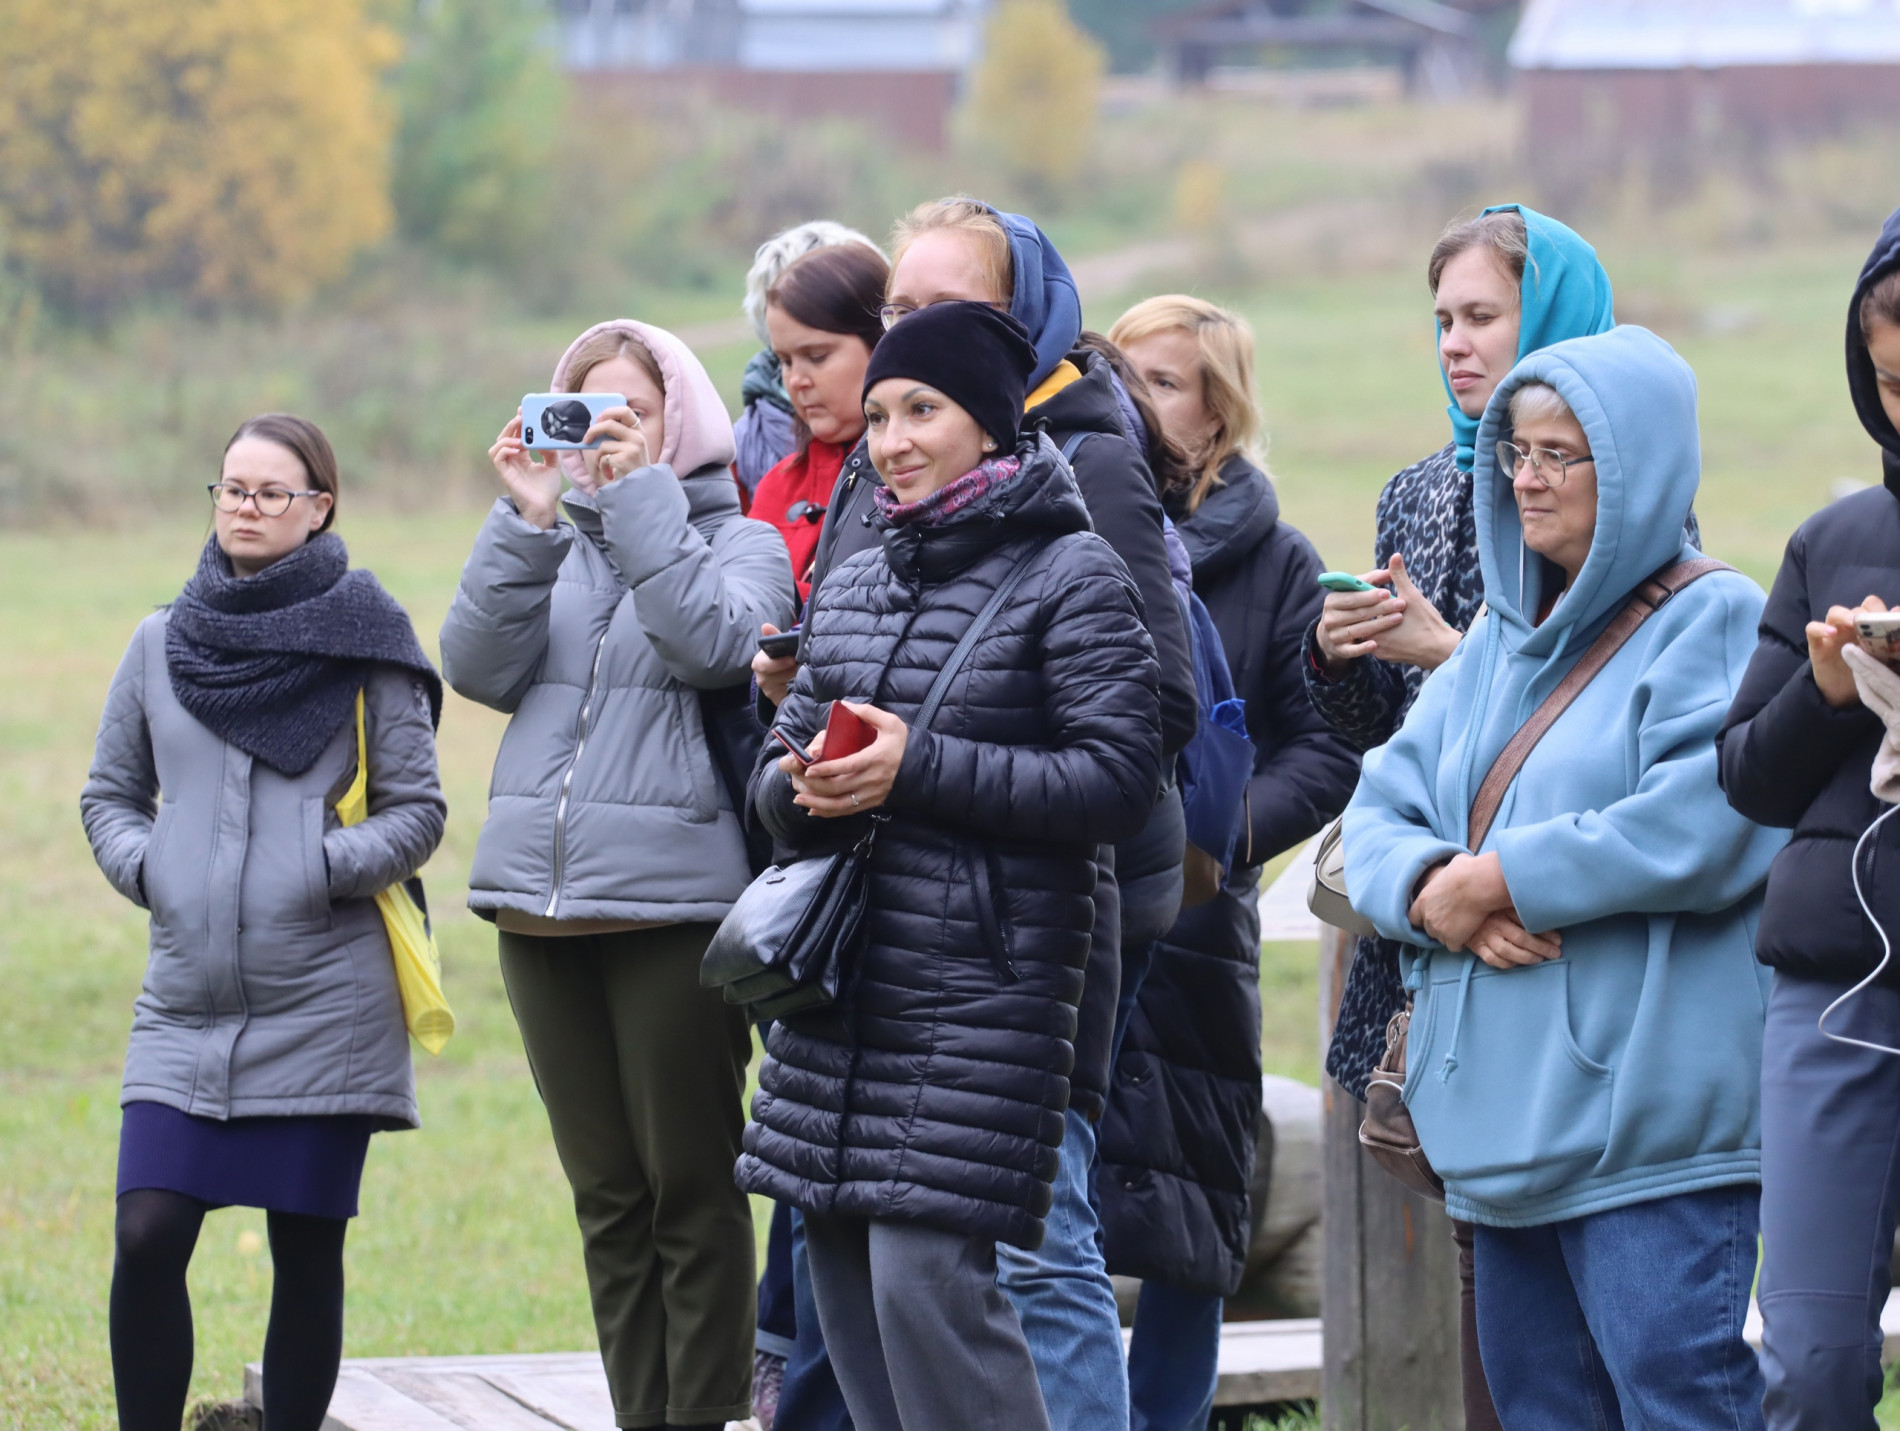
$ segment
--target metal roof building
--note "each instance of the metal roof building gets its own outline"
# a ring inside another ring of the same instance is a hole
[[[1758,144],[1781,137],[1845,132],[1900,123],[1900,0],[1528,0],[1508,55],[1525,92],[1527,136],[1535,152],[1600,168],[1617,166],[1631,154],[1679,156],[1709,145]]]
[[[589,83],[657,99],[692,88],[731,104],[791,118],[837,115],[860,117],[925,147],[939,146],[962,74],[979,56],[989,0],[558,0],[559,47],[567,69]]]

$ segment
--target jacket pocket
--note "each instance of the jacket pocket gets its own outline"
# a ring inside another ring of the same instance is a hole
[[[708,744],[713,735],[706,727],[697,689],[680,686],[672,691],[685,756],[684,765],[689,784],[688,799],[683,811],[687,818],[700,822],[712,822],[719,814],[718,777]]]
[[[304,893],[303,910],[306,916],[327,926],[329,921],[330,905],[328,863],[324,848],[325,804],[321,797],[306,797],[302,802],[302,836]]]
[[[1506,972],[1487,969],[1430,984],[1422,996],[1425,1018],[1412,1023],[1405,1097],[1424,1149],[1438,1173],[1462,1193],[1487,1202],[1510,1202],[1547,1193],[1584,1174],[1600,1160],[1610,1137],[1614,1070],[1587,1057],[1574,1040],[1569,1014],[1568,961],[1561,959]]]

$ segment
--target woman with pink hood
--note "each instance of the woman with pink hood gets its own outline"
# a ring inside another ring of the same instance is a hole
[[[754,1314],[753,1234],[747,1199],[734,1187],[750,1036],[743,1012],[699,985],[698,964],[712,933],[750,879],[742,827],[718,774],[699,694],[746,682],[760,624],[790,625],[797,604],[788,555],[775,530],[742,517],[732,476],[732,422],[700,363],[676,336],[646,324],[621,319],[592,327],[571,345],[554,372],[552,391],[623,395],[586,434],[600,447],[537,462],[522,443],[519,413],[489,451],[505,488],[478,537],[440,637],[445,677],[461,695],[509,714],[470,877],[470,907],[497,925],[504,980],[574,1196],[603,1360],[621,1428],[716,1426],[749,1416]]]

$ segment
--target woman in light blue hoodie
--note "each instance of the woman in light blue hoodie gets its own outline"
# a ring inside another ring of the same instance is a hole
[[[1405,1098],[1456,1217],[1476,1223],[1478,1320],[1484,1366],[1503,1422],[1519,1426],[1761,1427],[1761,1376],[1741,1334],[1755,1262],[1760,1133],[1757,1089],[1766,981],[1751,948],[1769,862],[1786,838],[1735,815],[1717,787],[1714,738],[1752,652],[1763,593],[1746,576],[1719,570],[1682,589],[1644,624],[1531,751],[1475,855],[1466,846],[1473,796],[1498,753],[1652,573],[1697,553],[1681,537],[1700,477],[1694,375],[1666,343],[1637,327],[1555,345],[1520,362],[1491,399],[1478,437],[1474,500],[1487,610],[1424,689],[1399,735],[1371,755],[1345,822],[1348,884],[1358,908],[1408,949],[1404,974],[1415,995]]]

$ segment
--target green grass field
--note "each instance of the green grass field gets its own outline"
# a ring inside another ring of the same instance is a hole
[[[172,596],[191,569],[205,526],[174,518],[132,528],[81,524],[0,537],[0,1141],[0,1425],[99,1429],[113,1424],[106,1332],[119,1060],[144,957],[144,918],[112,894],[91,864],[75,806],[106,684],[135,621]],[[350,1244],[349,1355],[556,1350],[593,1345],[571,1212],[496,972],[490,930],[459,909],[500,718],[451,697],[440,748],[451,816],[447,840],[427,872],[460,1030],[444,1056],[420,1067],[424,1130],[376,1139]],[[1788,533],[1842,478],[1875,479],[1878,465],[1851,413],[1841,376],[1840,321],[1860,252],[1850,243],[1715,253],[1669,261],[1608,251],[1624,317],[1657,326],[1700,372],[1707,473],[1699,508],[1710,550],[1767,581]],[[1372,502],[1385,477],[1446,440],[1421,278],[1411,270],[1230,293],[1256,324],[1275,468],[1288,518],[1311,535],[1330,565],[1358,569],[1369,563]],[[482,510],[465,499],[434,506],[412,486],[376,511],[346,502],[341,527],[353,550],[409,607],[430,646]],[[234,1209],[211,1217],[191,1274],[199,1328],[195,1395],[234,1394],[242,1363],[259,1355],[271,1276],[260,1213]],[[1310,948],[1271,945],[1262,964],[1267,1067],[1314,1079],[1316,981]],[[722,386],[733,387],[742,351],[714,354]],[[1104,329],[1117,308],[1089,314]]]

